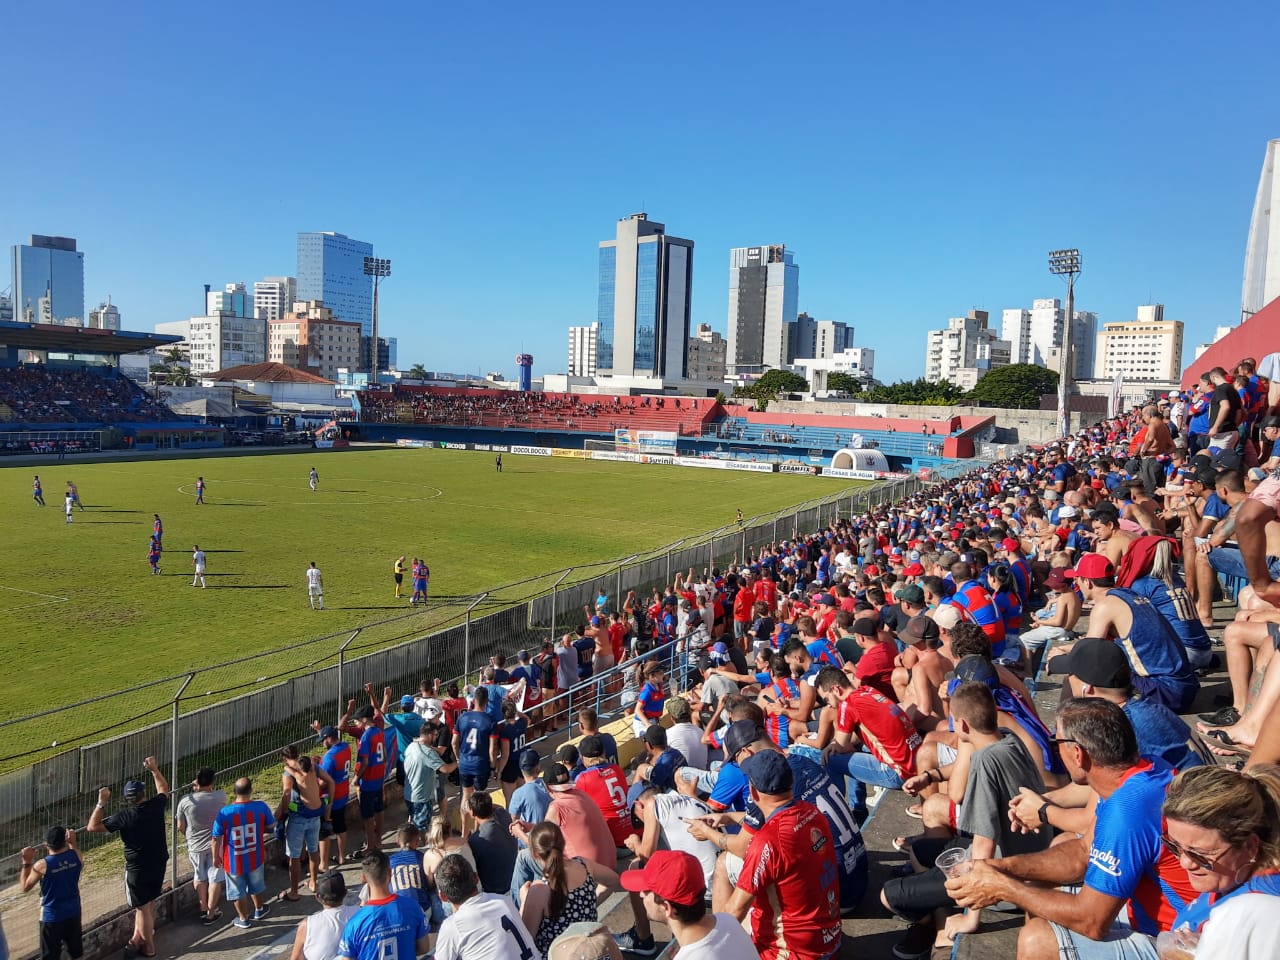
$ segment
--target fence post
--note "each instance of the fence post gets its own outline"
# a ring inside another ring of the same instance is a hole
[[[345,714],[345,705],[343,701],[344,691],[343,683],[344,679],[345,653],[347,648],[357,637],[363,628],[357,628],[340,647],[338,653],[336,702],[337,700],[337,718],[340,719]]]
[[[196,675],[194,672],[187,675],[173,698],[172,705],[171,738],[171,767],[170,776],[171,788],[177,786],[178,776],[180,718],[180,698]],[[171,877],[170,890],[170,915],[176,917],[178,876],[178,821],[175,815],[171,821],[171,848],[172,854],[170,860]]]
[[[624,566],[638,558],[639,554],[635,554],[619,562],[616,575],[616,591],[615,596],[617,604],[617,609],[621,609],[622,605],[623,593],[622,571]],[[671,581],[668,576],[668,583]]]
[[[565,569],[559,580],[552,586],[552,612],[550,629],[553,636],[557,633],[558,615],[558,590],[560,586],[575,568],[571,567]]]
[[[486,591],[475,598],[465,612],[464,643],[464,669],[463,673],[464,685],[469,674],[469,665],[471,630],[471,617],[473,609],[490,594]]]

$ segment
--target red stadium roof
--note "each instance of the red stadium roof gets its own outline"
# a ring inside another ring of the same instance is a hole
[[[1201,374],[1217,366],[1222,366],[1229,374],[1239,361],[1249,356],[1258,362],[1265,356],[1280,350],[1280,298],[1277,298],[1211,346],[1182,372],[1181,387],[1188,390],[1198,381]]]

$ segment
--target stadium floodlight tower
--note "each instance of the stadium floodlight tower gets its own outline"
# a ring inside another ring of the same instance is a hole
[[[1058,437],[1065,437],[1068,432],[1068,397],[1074,372],[1072,335],[1074,322],[1074,281],[1081,272],[1082,264],[1079,250],[1074,248],[1049,251],[1049,273],[1066,277],[1067,293],[1060,359],[1060,375],[1058,387]]]
[[[370,386],[375,388],[378,382],[379,348],[378,326],[379,316],[378,291],[380,279],[391,276],[391,260],[367,256],[363,260],[363,273],[374,278],[373,316],[372,335],[370,350]]]

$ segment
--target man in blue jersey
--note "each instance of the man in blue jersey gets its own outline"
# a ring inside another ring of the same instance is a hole
[[[225,879],[227,899],[235,905],[237,916],[232,922],[233,926],[244,929],[251,926],[247,900],[251,900],[255,909],[251,919],[260,920],[267,916],[269,909],[263,897],[265,890],[265,840],[276,821],[270,807],[265,802],[253,799],[253,784],[251,779],[244,777],[236,781],[234,788],[234,800],[219,812],[212,829],[215,857],[222,867]]]
[[[383,730],[377,725],[374,708],[370,706],[363,706],[353,715],[359,725],[360,733],[356,757],[356,777],[359,788],[359,805],[364,828],[364,852],[381,849],[382,823],[382,814],[384,807],[383,791],[387,766],[387,746]]]
[[[475,690],[471,709],[459,714],[452,739],[452,747],[457,758],[462,797],[460,811],[462,836],[464,840],[469,837],[472,819],[469,810],[469,801],[476,788],[484,789],[497,762],[500,743],[498,725],[487,712],[488,692],[484,686]]]
[[[338,957],[348,960],[406,960],[426,953],[428,949],[428,929],[425,914],[415,899],[391,892],[391,867],[388,857],[378,849],[368,852],[361,862],[362,876],[368,891],[367,903],[346,923],[339,946]]]
[[[46,832],[45,843],[49,854],[37,862],[35,847],[26,847],[21,851],[20,884],[23,892],[30,891],[38,882],[41,893],[41,912],[39,928],[41,958],[60,959],[64,944],[71,959],[76,960],[83,955],[81,928],[81,907],[79,880],[83,867],[82,857],[76,847],[76,831],[56,825]]]
[[[346,861],[346,815],[350,791],[349,769],[352,757],[350,746],[343,739],[339,730],[332,726],[321,726],[317,720],[311,724],[326,749],[319,766],[332,779],[334,786],[329,801],[330,825],[329,830],[336,843],[338,863]],[[322,823],[320,854],[322,865],[327,866],[330,861],[329,850],[330,839],[326,836]]]

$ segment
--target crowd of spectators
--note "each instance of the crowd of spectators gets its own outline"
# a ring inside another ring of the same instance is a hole
[[[120,422],[143,422],[174,419],[174,414],[167,407],[151,398],[134,383],[117,372],[44,366],[40,364],[29,364],[16,367],[0,368],[0,404],[8,408],[7,419],[25,423]]]
[[[926,958],[981,928],[981,910],[999,904],[1024,914],[1018,957],[1150,958],[1211,960],[1272,958],[1280,927],[1280,670],[1268,669],[1279,645],[1280,611],[1269,599],[1280,564],[1276,392],[1253,380],[1269,409],[1223,430],[1221,391],[1209,431],[1190,434],[1186,400],[1170,396],[1013,459],[924,489],[904,501],[772,544],[722,570],[688,571],[644,597],[598,595],[576,631],[516,656],[516,667],[496,656],[472,686],[428,684],[396,701],[390,688],[318,732],[325,749],[309,760],[287,757],[278,816],[287,817],[288,857],[327,867],[334,835],[340,861],[360,810],[365,906],[342,915],[331,873],[318,882],[321,908],[299,931],[294,957],[354,957],[393,928],[419,953],[435,938],[436,958],[657,955],[653,921],[667,925],[684,959],[751,955],[826,960],[841,952],[842,921],[876,900],[906,924],[893,956]],[[860,830],[875,802],[906,802],[921,831],[874,852],[904,861],[881,890],[868,889],[868,853]],[[609,734],[590,708],[577,713],[577,743],[538,751],[527,740],[564,729],[584,677],[592,704],[602,693],[627,728]],[[1236,700],[1192,729],[1185,720],[1205,675],[1225,656]],[[598,904],[611,891],[625,891],[633,926],[609,942],[567,929],[598,918]],[[391,855],[382,853],[385,781],[398,769],[410,817]],[[1061,677],[1063,698],[1053,718],[1044,720],[1028,686],[1045,673]],[[318,849],[294,822],[319,791]],[[1211,599],[1223,587],[1238,591],[1238,611],[1223,625]],[[633,731],[641,750],[627,771],[620,766],[617,739]],[[450,804],[461,803],[461,833],[450,837]],[[125,796],[143,803],[142,784],[129,785]],[[1278,375],[1279,354],[1258,366]],[[93,820],[115,830],[121,817]],[[328,936],[311,952],[316,927]]]

